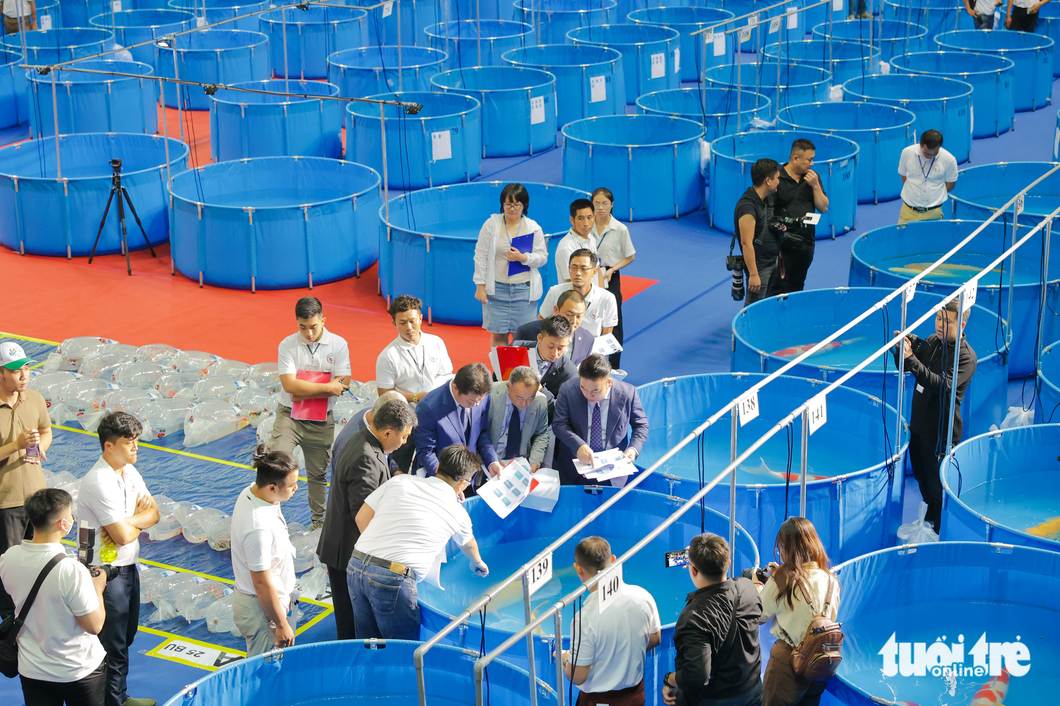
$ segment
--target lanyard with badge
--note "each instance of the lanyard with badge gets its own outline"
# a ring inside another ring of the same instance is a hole
[[[321,422],[326,421],[330,399],[324,398],[311,398],[292,403],[291,417],[296,420]],[[304,370],[296,370],[296,379],[314,383],[327,383],[332,381],[332,371]],[[304,344],[310,357],[311,365],[322,343],[317,341],[315,348],[308,344]]]
[[[921,155],[917,155],[919,165],[923,176],[924,180],[927,181],[932,170],[937,157],[933,157],[926,170],[925,171]]]
[[[415,347],[405,349],[411,358],[416,369],[420,376],[420,383],[430,389],[433,376],[428,369],[427,364],[427,356],[426,349],[421,339],[421,344]],[[418,347],[422,349],[422,360],[417,360],[414,350]]]

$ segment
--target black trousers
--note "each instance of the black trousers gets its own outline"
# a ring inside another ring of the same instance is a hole
[[[815,248],[815,241],[790,238],[786,238],[781,241],[780,247],[784,262],[785,275],[781,283],[781,293],[789,293],[804,290],[805,279],[813,260]]]
[[[943,489],[939,469],[940,459],[936,454],[937,440],[932,438],[925,438],[914,433],[910,435],[909,450],[910,462],[923,499],[927,503],[928,507],[925,520],[933,525],[935,531],[938,532],[943,498]]]
[[[1011,21],[1009,29],[1015,31],[1022,31],[1032,33],[1035,31],[1037,23],[1039,17],[1039,13],[1028,13],[1026,8],[1013,6],[1011,17]]]
[[[103,706],[107,671],[107,663],[105,659],[94,671],[77,681],[64,683],[43,681],[20,676],[26,706],[98,706]]]
[[[412,467],[414,461],[416,448],[414,439],[410,436],[406,443],[390,454],[390,460],[396,463],[401,473],[408,473]]]
[[[613,273],[610,280],[607,285],[607,291],[611,292],[615,297],[617,305],[618,321],[612,332],[617,341],[621,344],[624,342],[624,336],[622,310],[622,305],[623,299],[621,285],[621,269]],[[613,369],[620,369],[621,352],[609,355],[609,361]]]
[[[331,587],[331,593],[338,640],[355,640],[354,617],[353,610],[348,588],[346,569],[327,566],[327,570]]]
[[[134,566],[120,567],[121,571],[113,580],[108,581],[103,594],[103,599],[106,615],[104,625],[99,635],[100,641],[107,653],[107,668],[105,706],[122,706],[126,698],[127,677],[129,669],[129,649],[137,633],[140,607],[140,586],[138,572]]]
[[[0,556],[11,547],[19,545],[24,539],[32,539],[32,529],[23,506],[0,509]],[[0,582],[0,622],[14,614],[14,603]]]

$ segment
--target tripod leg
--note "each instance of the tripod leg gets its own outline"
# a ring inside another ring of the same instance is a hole
[[[121,231],[122,245],[127,264],[127,274],[131,277],[131,264],[127,234],[126,222],[122,197],[119,191],[117,202],[119,219]],[[118,189],[123,188],[119,186]]]
[[[93,246],[90,252],[90,256],[88,260],[88,264],[91,264],[103,229],[105,225],[107,217],[115,192],[115,188],[112,187],[100,224]]]
[[[139,218],[130,196],[126,188],[122,185],[121,189],[125,199],[134,217],[135,221],[138,226],[149,249],[152,257],[157,257]]]

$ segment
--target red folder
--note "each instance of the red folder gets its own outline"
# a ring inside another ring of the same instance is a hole
[[[292,419],[311,421],[326,421],[328,409],[328,398],[314,398],[292,403]],[[315,371],[307,371],[299,370],[296,374],[296,379],[317,383],[326,383],[332,380],[331,372]]]
[[[507,381],[512,371],[518,366],[530,366],[529,352],[528,348],[507,346],[497,346],[497,352],[498,362],[500,369],[500,380]]]

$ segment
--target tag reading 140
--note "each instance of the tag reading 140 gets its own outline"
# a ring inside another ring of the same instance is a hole
[[[603,574],[597,585],[598,603],[599,613],[603,613],[608,608],[612,606],[623,594],[623,589],[624,585],[622,568],[622,564],[615,564]]]

